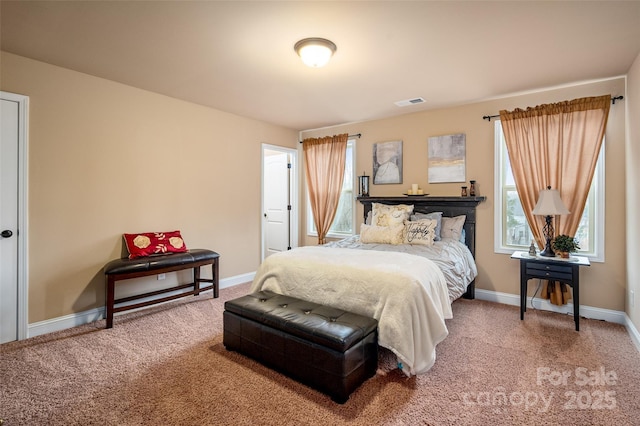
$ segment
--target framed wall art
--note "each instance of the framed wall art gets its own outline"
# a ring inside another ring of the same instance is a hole
[[[465,170],[466,148],[466,138],[465,134],[452,134],[454,135],[437,136],[428,138],[428,183],[435,183],[466,182]]]
[[[373,146],[373,184],[401,184],[403,175],[402,165],[403,161],[402,141],[390,141],[392,142],[375,143]]]

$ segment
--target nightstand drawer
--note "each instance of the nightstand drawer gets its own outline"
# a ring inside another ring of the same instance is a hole
[[[552,280],[572,280],[572,267],[570,266],[544,264],[540,263],[528,262],[526,265],[526,269],[525,273],[529,276]]]

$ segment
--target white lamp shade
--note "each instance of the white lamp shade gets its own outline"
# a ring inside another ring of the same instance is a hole
[[[540,191],[537,203],[533,210],[533,215],[551,216],[569,214],[570,212],[562,201],[558,190],[552,189],[546,189]]]
[[[309,38],[301,40],[295,44],[294,48],[303,61],[307,66],[316,68],[325,66],[328,62],[333,54],[336,50],[335,44],[328,40],[320,38]]]

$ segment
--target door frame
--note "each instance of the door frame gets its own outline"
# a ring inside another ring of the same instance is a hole
[[[17,283],[18,287],[17,298],[17,331],[18,341],[28,338],[28,143],[29,137],[28,133],[29,125],[28,117],[29,109],[29,96],[0,91],[0,98],[18,103],[18,160],[17,164],[18,184],[18,218],[16,237],[17,237],[18,251]]]
[[[298,246],[298,229],[299,207],[298,184],[298,150],[296,149],[262,143],[261,152],[261,208],[260,212],[261,234],[261,263],[265,258],[265,250],[266,230],[264,218],[264,214],[265,208],[264,203],[265,181],[264,176],[265,170],[264,166],[265,160],[265,151],[276,151],[289,154],[291,159],[291,167],[289,187],[291,211],[289,219],[290,245],[292,248]]]

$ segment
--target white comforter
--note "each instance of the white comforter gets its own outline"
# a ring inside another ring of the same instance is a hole
[[[324,244],[328,247],[336,247],[354,249],[399,252],[425,257],[435,262],[443,273],[449,290],[449,299],[451,303],[458,298],[466,291],[468,286],[477,277],[477,269],[474,258],[467,246],[453,239],[447,238],[434,242],[432,246],[420,245],[410,245],[406,244],[398,245],[367,243],[361,243],[358,234],[345,239]]]
[[[395,353],[402,365],[403,372],[407,375],[424,373],[432,367],[436,358],[435,347],[449,334],[444,321],[453,317],[444,276],[441,270],[429,259],[409,254],[316,246],[298,248],[270,256],[259,266],[250,291],[267,290],[373,317],[379,321],[379,344]]]

